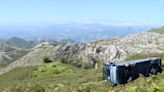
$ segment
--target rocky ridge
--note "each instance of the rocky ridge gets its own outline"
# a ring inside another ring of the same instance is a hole
[[[75,64],[75,65],[79,63],[78,61],[85,62],[83,63],[95,64],[96,62],[100,63],[109,62],[117,62],[125,60],[127,57],[127,56],[140,53],[163,53],[164,51],[164,35],[152,32],[140,32],[142,33],[138,33],[129,35],[123,37],[119,37],[108,40],[104,40],[87,43],[74,44],[64,45],[66,46],[61,46],[56,53],[55,51],[54,55],[50,58],[57,59],[61,59],[62,61],[64,56],[64,58],[66,63],[71,63]]]

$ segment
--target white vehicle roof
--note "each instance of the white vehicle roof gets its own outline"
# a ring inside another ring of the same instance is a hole
[[[148,62],[154,60],[159,59],[161,58],[155,57],[151,57],[149,58],[141,59],[129,61],[123,62],[119,62],[115,63],[115,65],[120,66],[127,64],[131,65],[134,64],[144,62]]]

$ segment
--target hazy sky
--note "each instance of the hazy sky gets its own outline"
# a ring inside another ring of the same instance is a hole
[[[80,22],[90,22],[111,23],[117,23],[124,22],[128,24],[129,23],[144,23],[153,24],[151,23],[159,24],[163,24],[164,22],[164,0],[1,0],[0,3],[0,25],[17,25],[21,24],[23,25],[40,24],[59,23]]]

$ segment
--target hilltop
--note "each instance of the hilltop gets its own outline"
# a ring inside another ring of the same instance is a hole
[[[163,27],[151,29],[150,32],[154,32],[162,34],[164,34],[164,26],[161,26]]]
[[[4,39],[0,39],[0,43],[3,44],[4,44],[10,47],[20,49],[27,49],[32,48],[37,45],[38,42],[34,40],[33,41],[29,41],[19,37],[12,37],[10,38],[6,39],[8,38]]]
[[[20,48],[25,48],[23,49],[27,48],[31,48],[35,46],[37,44],[33,41],[27,41],[21,38],[16,37],[12,37],[12,38],[6,40],[6,41],[4,42],[10,46],[12,46]]]

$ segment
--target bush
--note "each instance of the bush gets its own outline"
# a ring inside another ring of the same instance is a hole
[[[44,63],[51,63],[53,61],[51,60],[47,57],[44,58]]]

